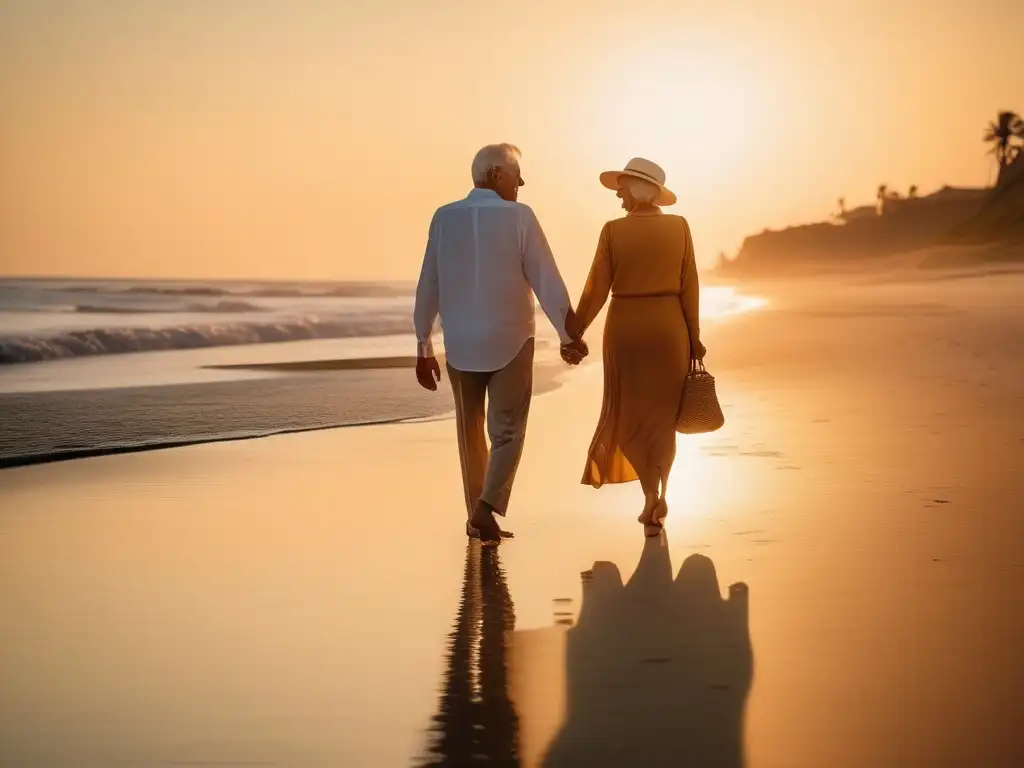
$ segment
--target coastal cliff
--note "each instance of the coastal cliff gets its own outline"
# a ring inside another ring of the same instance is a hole
[[[997,190],[981,188],[956,188],[947,186],[930,195],[901,198],[881,196],[878,206],[864,206],[841,214],[833,220],[767,231],[746,238],[735,259],[720,259],[716,271],[723,274],[756,275],[772,272],[860,265],[865,262],[943,243],[957,227],[972,221],[988,208],[990,197]]]

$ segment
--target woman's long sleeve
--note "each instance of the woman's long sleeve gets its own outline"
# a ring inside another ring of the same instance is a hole
[[[578,338],[585,332],[597,317],[607,300],[611,287],[612,276],[609,234],[609,227],[606,223],[601,232],[593,263],[575,312],[575,326],[573,336]]]
[[[688,223],[684,220],[685,234],[685,251],[683,255],[683,273],[680,298],[690,339],[691,349],[693,349],[700,340],[700,321],[699,302],[700,296],[698,275],[695,262],[695,256],[691,233]]]

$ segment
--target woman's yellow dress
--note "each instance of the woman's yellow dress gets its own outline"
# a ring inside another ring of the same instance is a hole
[[[588,328],[612,294],[603,339],[604,391],[600,417],[581,482],[597,487],[640,479],[646,490],[666,478],[675,456],[675,422],[690,363],[691,341],[699,342],[699,288],[690,229],[684,218],[655,211],[609,221],[602,230],[593,264],[575,314],[580,330]]]

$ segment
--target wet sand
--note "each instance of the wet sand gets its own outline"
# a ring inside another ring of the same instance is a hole
[[[460,765],[472,754],[523,765],[1004,766],[1024,765],[1024,734],[1019,726],[1024,686],[1024,520],[1019,469],[1024,463],[1024,331],[1020,278],[991,278],[856,288],[822,284],[774,293],[770,308],[706,326],[705,336],[728,422],[719,433],[680,441],[665,539],[644,542],[639,524],[640,490],[632,485],[594,490],[576,484],[600,404],[600,367],[583,367],[562,388],[534,401],[527,445],[507,522],[518,538],[486,553],[466,543],[453,425],[447,421],[338,430],[15,469],[0,473],[0,765],[79,766],[205,764],[312,766]]]
[[[0,469],[99,456],[172,448],[215,442],[252,439],[275,435],[443,417],[452,411],[449,384],[445,375],[439,387],[446,397],[434,396],[418,387],[410,370],[415,358],[389,357],[254,363],[204,367],[208,370],[258,372],[264,375],[239,380],[38,392],[0,393]],[[541,341],[535,367],[534,392],[539,395],[557,388],[568,373],[554,344]]]

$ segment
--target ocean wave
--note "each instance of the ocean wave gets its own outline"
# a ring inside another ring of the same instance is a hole
[[[228,296],[248,298],[386,298],[410,296],[415,292],[413,286],[382,283],[353,283],[338,285],[267,286],[229,288],[214,286],[172,286],[140,285],[121,287],[106,285],[79,285],[50,289],[56,291],[70,293],[186,297],[221,297]]]
[[[390,298],[411,296],[414,292],[413,288],[384,285],[365,284],[332,287],[328,288],[266,288],[254,290],[237,292],[232,295],[254,298]]]
[[[14,364],[49,360],[136,352],[176,350],[317,339],[385,336],[412,332],[412,323],[408,313],[376,316],[358,315],[331,318],[309,317],[260,323],[244,322],[198,325],[185,325],[157,328],[106,328],[66,331],[54,334],[0,337],[0,364]]]
[[[75,285],[50,288],[49,290],[59,292],[85,294],[101,294],[118,295],[131,294],[181,296],[222,296],[232,294],[228,289],[202,286],[178,287],[141,286],[116,287],[108,285]]]
[[[238,313],[265,312],[267,308],[243,301],[233,300],[224,300],[211,304],[194,303],[179,307],[142,307],[91,305],[76,305],[65,310],[70,312],[92,314],[161,314],[186,312],[191,313]]]

